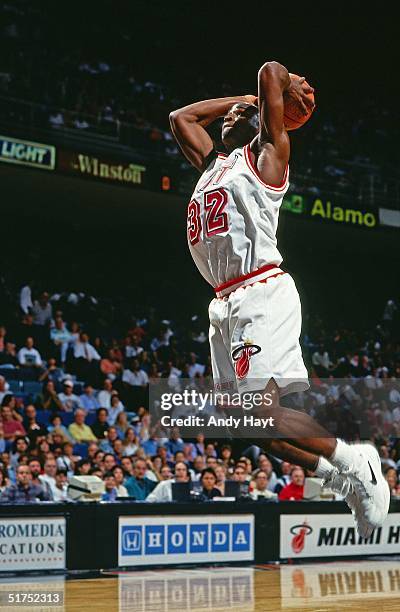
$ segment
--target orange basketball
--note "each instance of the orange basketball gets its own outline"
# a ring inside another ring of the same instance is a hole
[[[284,106],[284,124],[287,131],[293,130],[297,129],[303,125],[308,121],[312,114],[314,109],[307,109],[308,111],[307,115],[304,115],[302,110],[298,104],[291,99],[285,99]],[[310,93],[306,96],[314,102],[314,93]],[[301,79],[298,75],[290,73],[290,77],[296,79]],[[303,82],[308,85],[307,81]]]

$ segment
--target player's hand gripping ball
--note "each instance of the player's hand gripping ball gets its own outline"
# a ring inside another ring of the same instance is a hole
[[[311,116],[315,107],[314,90],[306,81],[304,77],[299,77],[298,75],[289,73],[291,80],[291,84],[284,94],[284,124],[287,131],[293,130],[297,129],[306,123]]]

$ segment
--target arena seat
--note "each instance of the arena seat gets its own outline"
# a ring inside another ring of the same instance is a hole
[[[45,410],[37,410],[36,415],[37,420],[39,424],[45,427],[49,424],[52,413],[51,411]]]
[[[3,376],[7,381],[14,380],[19,378],[18,373],[19,375],[19,369],[12,367],[1,367],[0,370],[0,376]]]
[[[88,445],[85,443],[75,443],[73,447],[73,451],[74,455],[78,455],[82,457],[82,458],[86,458],[88,453]]]
[[[37,395],[40,395],[42,391],[42,384],[36,381],[24,381],[23,384],[23,390],[24,392],[33,396],[34,400],[36,399]]]
[[[70,412],[64,412],[66,413],[61,413],[61,417],[63,425],[64,425],[67,427],[73,422],[74,418],[74,413]]]
[[[21,392],[21,382],[18,380],[8,380],[9,388],[9,392],[13,394],[17,394]]]

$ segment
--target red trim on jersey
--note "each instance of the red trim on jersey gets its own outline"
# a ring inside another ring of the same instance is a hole
[[[288,169],[288,163],[286,166],[284,174],[282,181],[279,185],[270,185],[265,183],[262,179],[257,168],[253,163],[251,157],[251,153],[250,146],[248,143],[244,148],[245,161],[249,167],[252,172],[256,177],[265,187],[274,191],[280,192],[284,190],[287,185]]]
[[[218,153],[217,156],[224,159],[228,157],[227,155],[220,153]]]
[[[248,279],[258,275],[274,268],[279,268],[279,266],[275,264],[268,264],[250,273],[243,275],[231,280],[224,283],[219,286],[214,288],[215,292],[219,292],[234,285],[242,282]]]

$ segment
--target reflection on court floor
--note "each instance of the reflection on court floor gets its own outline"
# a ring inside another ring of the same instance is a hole
[[[234,610],[238,612],[250,612],[254,610],[254,570],[250,568],[215,568],[206,570],[170,570],[157,572],[153,571],[143,572],[129,576],[123,575],[119,577],[119,593],[120,611],[155,612],[176,611],[187,612],[205,611]]]
[[[63,612],[65,609],[65,581],[64,576],[52,576],[48,575],[36,575],[8,577],[4,576],[0,578],[0,606],[1,612],[17,612],[17,610],[34,610],[38,612],[44,611],[49,612]],[[29,602],[34,602],[36,605],[29,605]]]
[[[376,599],[376,603],[382,602],[382,609],[385,610],[385,600],[392,598],[398,598],[400,607],[400,561],[377,561],[351,562],[337,562],[325,564],[314,564],[298,566],[282,566],[280,570],[281,594],[281,600],[282,608],[296,608],[300,609],[331,605],[337,606],[341,603],[351,610],[350,602],[357,602],[361,604],[362,600],[371,600]]]

